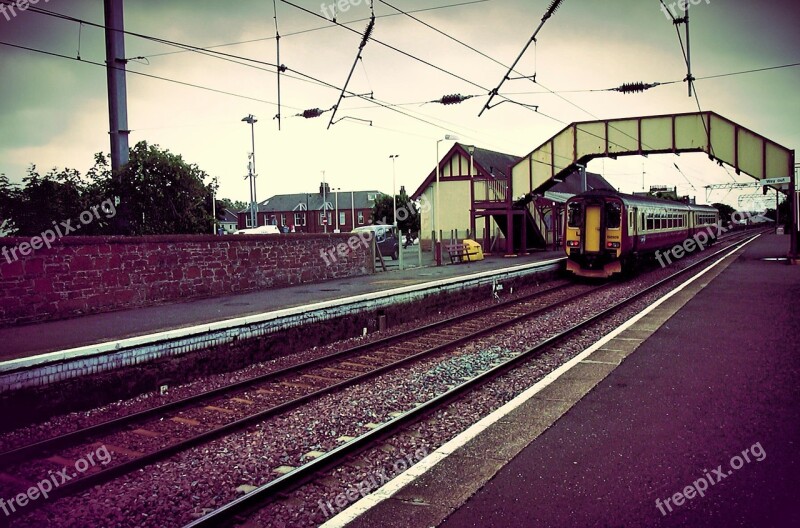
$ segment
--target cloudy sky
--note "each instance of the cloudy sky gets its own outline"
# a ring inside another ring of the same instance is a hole
[[[247,154],[250,150],[250,128],[240,119],[252,113],[260,120],[255,126],[259,200],[277,193],[314,191],[325,172],[328,183],[345,191],[372,188],[392,192],[391,154],[397,154],[397,183],[413,191],[434,166],[436,141],[448,133],[481,147],[523,156],[571,122],[604,118],[697,111],[682,81],[630,95],[602,90],[628,82],[666,82],[682,80],[687,75],[676,31],[657,0],[565,0],[516,68],[537,79],[507,81],[500,92],[519,102],[539,106],[539,114],[513,104],[503,104],[477,116],[495,85],[532,35],[551,0],[393,0],[389,3],[484,54],[479,54],[376,0],[374,37],[407,55],[370,40],[347,88],[355,93],[369,93],[392,110],[358,98],[345,98],[335,118],[346,118],[326,130],[331,112],[313,120],[294,116],[308,108],[330,109],[337,101],[339,90],[317,84],[312,78],[341,88],[354,61],[369,14],[366,0],[351,0],[336,19],[357,31],[353,33],[324,20],[321,0],[276,0],[282,63],[291,69],[282,77],[283,131],[277,129],[276,49],[273,1],[127,0],[125,12],[126,35],[126,52],[129,70],[186,84],[128,74],[128,105],[131,145],[143,139],[179,154],[219,179],[222,197],[248,200]],[[19,182],[32,163],[42,171],[56,166],[88,170],[95,152],[109,151],[105,70],[88,62],[104,63],[103,29],[29,11],[0,19],[0,172]],[[792,149],[800,145],[800,66],[704,80],[700,78],[800,62],[800,9],[793,0],[696,0],[691,12],[692,64],[701,108],[719,113]],[[734,181],[728,173],[699,154],[593,161],[588,169],[602,173],[622,191],[633,191],[652,184],[678,185],[679,190],[705,200],[704,184]],[[103,23],[103,0],[39,0],[37,7],[95,24]],[[227,53],[232,60],[189,52],[144,37],[152,37],[204,48]],[[455,93],[474,97],[459,105],[422,104]],[[717,190],[710,198],[736,204],[737,194]],[[79,61],[6,46],[12,44],[84,60]]]

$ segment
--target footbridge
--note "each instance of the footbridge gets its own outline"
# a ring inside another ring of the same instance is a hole
[[[711,111],[689,113],[633,117],[572,123],[524,157],[512,167],[511,178],[515,196],[541,194],[570,174],[583,167],[592,159],[606,157],[614,159],[619,156],[698,152],[705,152],[712,161],[730,166],[739,174],[743,173],[757,180],[790,179],[788,184],[769,185],[787,194],[792,203],[792,218],[790,259],[798,260],[798,230],[800,210],[794,172],[795,152],[731,120]]]

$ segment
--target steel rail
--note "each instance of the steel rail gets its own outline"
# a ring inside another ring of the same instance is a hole
[[[402,341],[456,322],[465,317],[473,317],[518,303],[522,303],[549,293],[568,284],[563,283],[514,299],[508,300],[464,314],[451,317],[367,343],[363,343],[335,353],[296,364],[261,375],[190,396],[162,405],[157,406],[44,440],[9,450],[0,454],[0,468],[37,454],[67,447],[83,440],[114,431],[143,420],[186,408],[203,401],[212,400],[233,392],[244,390],[259,384],[290,374],[296,374],[299,369],[306,369],[315,367],[357,354],[375,347],[385,346]]]
[[[534,316],[560,307],[603,289],[610,287],[611,283],[598,286],[548,305],[485,327],[414,354],[296,398],[196,435],[135,458],[68,482],[50,492],[50,497],[55,498],[73,495],[92,487],[101,484],[143,468],[153,463],[196,446],[206,443],[277,415],[291,411],[311,401],[409,364],[478,338],[493,331],[515,324]],[[30,511],[46,503],[34,503],[25,511]],[[545,291],[550,292],[558,287],[554,287]],[[523,302],[517,298],[516,303]]]
[[[395,433],[398,429],[414,424],[435,411],[453,402],[466,392],[477,388],[509,371],[522,362],[536,357],[557,343],[587,327],[606,318],[639,299],[723,253],[729,253],[720,257],[720,261],[734,253],[741,247],[761,234],[757,234],[744,241],[721,249],[629,297],[569,328],[544,340],[533,347],[469,380],[379,426],[367,433],[266,484],[188,524],[184,528],[218,527],[236,517],[242,516],[261,508],[280,494],[309,482],[319,473],[339,465],[350,455],[360,452]]]

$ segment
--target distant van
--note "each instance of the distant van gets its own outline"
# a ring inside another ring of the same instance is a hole
[[[371,225],[356,228],[351,232],[356,233],[372,232],[378,248],[382,256],[389,257],[393,260],[399,259],[399,240],[397,237],[393,226],[387,225]]]
[[[278,226],[274,225],[267,225],[254,228],[250,228],[238,230],[233,233],[236,234],[248,234],[255,235],[276,234],[280,234],[281,232]]]

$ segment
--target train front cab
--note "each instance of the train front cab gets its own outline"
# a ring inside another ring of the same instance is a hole
[[[598,197],[587,197],[568,202],[567,207],[568,216],[565,235],[567,259],[566,271],[585,277],[606,278],[623,270],[620,258],[624,215],[622,201],[616,198]]]

